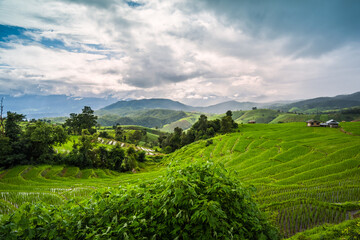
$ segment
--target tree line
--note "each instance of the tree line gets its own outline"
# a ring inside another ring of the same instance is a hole
[[[94,111],[89,107],[84,107],[81,114],[71,114],[70,117],[63,126],[58,126],[49,124],[43,121],[34,121],[30,122],[24,121],[24,115],[11,112],[7,112],[6,120],[1,114],[0,135],[0,168],[9,168],[17,165],[36,164],[65,164],[82,168],[105,168],[118,171],[129,171],[137,168],[137,162],[141,162],[145,161],[145,151],[137,152],[134,148],[130,147],[126,151],[118,145],[111,147],[97,146],[98,138],[95,127],[97,117],[93,115]],[[74,143],[71,151],[67,154],[60,154],[56,153],[53,147],[61,145],[69,141],[69,134],[81,135],[78,142]]]
[[[231,132],[235,130],[238,126],[232,118],[232,111],[227,111],[225,116],[220,119],[208,120],[206,115],[201,115],[196,123],[188,130],[186,132],[182,129],[178,127],[175,128],[173,133],[167,136],[163,135],[159,137],[158,141],[160,146],[165,153],[169,153],[181,148],[182,147],[198,140],[206,139],[214,137],[217,134],[223,134]]]
[[[79,114],[72,113],[62,126],[56,126],[40,120],[28,122],[24,121],[24,115],[11,112],[7,112],[6,121],[1,116],[0,147],[0,167],[7,168],[18,165],[33,164],[65,164],[82,168],[105,168],[118,171],[129,171],[137,168],[138,162],[145,162],[145,152],[141,151],[137,152],[134,148],[130,147],[126,151],[118,145],[110,147],[98,146],[98,136],[106,137],[104,133],[96,134],[97,117],[89,106],[85,106]],[[161,135],[158,139],[159,145],[165,153],[170,153],[182,147],[198,140],[211,138],[218,134],[224,134],[233,131],[239,126],[232,120],[232,112],[229,110],[223,118],[209,121],[205,115],[201,115],[198,120],[190,129],[185,132],[179,127],[175,128],[173,134]],[[127,140],[136,143],[146,136],[146,130],[135,130],[127,139],[123,129],[119,126],[114,126],[116,140],[121,141]],[[68,142],[70,134],[76,135],[80,135],[79,141],[73,143],[72,150],[67,154],[59,154],[54,151],[54,146],[58,146]]]

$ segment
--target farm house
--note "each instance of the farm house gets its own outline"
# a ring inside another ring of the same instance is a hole
[[[255,124],[257,122],[254,120],[249,120],[248,123],[251,124]]]
[[[326,122],[327,126],[333,128],[337,128],[339,125],[340,124],[336,121],[332,119]]]
[[[315,120],[311,119],[311,120],[306,121],[308,127],[316,127],[320,126],[320,121]]]

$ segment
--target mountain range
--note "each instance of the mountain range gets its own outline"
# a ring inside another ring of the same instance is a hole
[[[217,114],[226,112],[228,110],[249,110],[255,107],[263,107],[270,106],[270,104],[257,103],[253,102],[245,102],[229,101],[217,104],[204,107],[196,107],[188,105],[175,101],[168,99],[162,99],[147,99],[124,101],[119,101],[115,103],[101,109],[96,114],[103,115],[108,113],[125,114],[128,112],[147,109],[165,109],[181,111],[192,112],[196,112],[213,113]]]
[[[245,102],[229,101],[209,106],[197,107],[192,106],[168,99],[149,99],[118,101],[114,98],[81,98],[71,97],[64,95],[50,95],[46,96],[36,95],[25,95],[17,97],[6,95],[0,96],[4,98],[4,112],[9,111],[25,114],[28,119],[35,118],[66,116],[73,112],[78,113],[85,106],[89,106],[96,111],[96,114],[100,116],[109,114],[114,115],[126,116],[128,114],[139,110],[154,109],[164,109],[191,112],[216,113],[224,113],[228,110],[236,111],[237,110],[250,110],[255,107],[272,109],[284,111],[310,113],[329,110],[333,110],[360,106],[360,92],[347,95],[340,95],[333,97],[322,97],[293,102],[279,102],[267,103]]]
[[[92,109],[98,109],[106,106],[116,101],[116,99],[110,98],[81,98],[71,97],[64,95],[24,95],[20,96],[0,95],[0,99],[3,98],[4,114],[8,111],[20,113],[26,115],[26,119],[50,117],[68,116],[71,113],[75,112],[76,113],[80,112],[84,106],[91,106]]]
[[[116,114],[124,114],[128,112],[146,109],[161,109],[178,110],[192,112],[214,113],[217,114],[224,113],[228,110],[236,111],[241,110],[250,110],[254,108],[265,108],[286,111],[307,112],[311,113],[317,111],[333,110],[360,106],[360,92],[347,95],[340,95],[333,97],[322,97],[311,99],[294,102],[279,102],[267,103],[245,102],[229,101],[205,107],[195,107],[183,104],[179,102],[167,99],[147,99],[124,101],[119,101],[103,108],[96,112],[100,115],[111,113]]]

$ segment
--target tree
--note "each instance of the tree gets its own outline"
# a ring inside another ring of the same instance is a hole
[[[69,127],[70,131],[74,133],[75,134],[81,134],[81,133],[83,129],[87,129],[91,134],[95,133],[96,131],[95,127],[97,123],[97,116],[94,115],[94,111],[89,106],[85,106],[82,110],[82,113],[80,114],[71,113],[70,116],[65,122],[64,126]]]
[[[12,150],[10,142],[10,138],[4,136],[0,136],[0,167],[6,167],[6,168],[11,166],[12,164],[11,160],[10,162],[9,159],[10,154],[11,156]]]
[[[177,127],[175,128],[174,129],[174,133],[172,133],[170,140],[170,145],[172,149],[172,151],[176,151],[174,150],[181,148],[181,138],[183,130],[181,128]]]
[[[116,126],[115,131],[115,139],[119,141],[122,141],[123,139],[124,130],[123,129],[121,126]]]
[[[145,162],[146,156],[146,155],[145,151],[140,151],[137,155],[137,160],[140,162]]]
[[[3,101],[4,97],[1,98],[0,109],[0,136],[4,136],[5,134],[4,118],[3,117]]]
[[[54,153],[53,146],[62,144],[66,142],[68,138],[68,136],[64,129],[60,126],[54,126],[40,121],[35,122],[37,123],[27,125],[27,126],[21,140],[23,141],[25,148],[24,150],[28,160],[32,163],[40,163],[49,162],[52,158]]]
[[[85,106],[82,110],[82,113],[78,115],[81,130],[84,129],[86,129],[92,134],[96,132],[96,131],[97,130],[92,128],[95,127],[97,123],[97,119],[98,117],[94,115],[94,111],[89,106]]]
[[[96,134],[91,135],[87,129],[83,129],[81,137],[79,139],[79,143],[73,145],[73,148],[69,155],[65,157],[65,162],[70,165],[77,166],[81,168],[92,167],[98,163],[100,161],[96,152],[95,146],[97,141],[98,135]]]
[[[226,112],[226,116],[232,117],[232,112],[233,111],[229,110]]]
[[[14,142],[19,140],[21,132],[20,122],[25,118],[25,116],[21,114],[13,113],[9,111],[7,112],[7,116],[5,124],[5,136],[10,138],[10,141]]]
[[[130,136],[129,140],[134,143],[137,144],[138,144],[138,143],[142,138],[143,134],[142,131],[138,130],[135,130]]]
[[[223,133],[227,133],[231,132],[231,131],[233,127],[233,121],[231,117],[230,116],[226,116],[221,119],[221,132]]]
[[[121,166],[125,157],[125,151],[121,148],[119,144],[115,144],[117,145],[111,149],[109,154],[109,158],[112,159],[113,165],[113,169],[117,171],[119,171],[121,170]]]
[[[24,151],[24,146],[20,139],[22,131],[20,123],[25,116],[21,114],[13,113],[11,111],[7,112],[7,117],[5,123],[4,129],[5,131],[4,135],[0,137],[0,167],[4,167],[6,168],[17,165],[22,163],[25,164],[26,158]]]
[[[136,152],[134,148],[133,147],[129,147],[131,148],[128,148],[126,154],[127,152],[126,157],[123,162],[122,165],[122,170],[124,171],[128,171],[136,168],[137,167],[136,158]]]
[[[220,125],[220,131],[223,133],[228,133],[232,131],[233,129],[238,127],[238,124],[234,122],[234,120],[232,118],[232,111],[228,110],[226,113],[226,117],[225,115],[221,120]]]

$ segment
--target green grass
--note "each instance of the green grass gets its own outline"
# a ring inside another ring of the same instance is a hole
[[[262,210],[269,212],[278,226],[284,237],[290,237],[298,232],[314,228],[325,223],[337,224],[351,218],[355,210],[360,210],[359,202],[360,196],[360,136],[356,135],[359,128],[359,123],[342,123],[343,129],[354,134],[346,134],[341,129],[325,128],[314,128],[306,127],[304,123],[286,123],[282,124],[240,124],[238,132],[214,137],[212,144],[206,146],[206,140],[196,142],[186,146],[165,157],[164,164],[174,161],[191,162],[197,159],[205,161],[209,159],[223,163],[227,169],[234,172],[238,178],[249,184],[253,184],[257,189],[255,197]],[[89,197],[94,189],[139,183],[153,179],[164,173],[165,168],[154,165],[148,165],[138,173],[118,173],[103,169],[79,169],[73,167],[43,165],[39,166],[18,166],[0,173],[0,213],[7,214],[24,202],[44,201],[53,204],[61,204],[71,198],[81,199]]]
[[[275,219],[281,231],[286,238],[298,232],[326,223],[339,223],[349,218],[351,214],[350,210],[332,204],[336,203],[357,202],[360,198],[360,137],[343,133],[341,129],[319,128],[306,127],[304,123],[289,123],[287,124],[244,124],[239,127],[240,132],[215,137],[212,144],[206,147],[204,141],[194,143],[166,157],[164,161],[192,161],[196,159],[211,159],[224,163],[227,168],[237,172],[238,177],[244,181],[255,185],[258,190],[256,198],[264,211],[269,211],[276,216]],[[357,129],[358,123],[346,123],[348,129]]]
[[[248,121],[252,120],[256,120],[257,123],[266,123],[270,122],[278,116],[279,114],[276,110],[264,109],[259,109],[255,110],[247,111],[238,118],[235,121],[238,123],[248,123]]]
[[[53,205],[62,204],[67,200],[71,198],[81,199],[90,197],[92,192],[96,189],[107,187],[119,187],[117,186],[141,182],[147,179],[154,179],[164,173],[164,167],[156,165],[148,165],[143,169],[135,174],[131,173],[120,173],[104,169],[80,169],[75,167],[43,165],[35,166],[18,166],[7,171],[0,177],[0,214],[9,214],[22,204],[26,202],[34,203],[40,201]]]
[[[360,136],[360,122],[345,122],[341,123],[341,126],[345,131],[354,135],[356,135]]]

